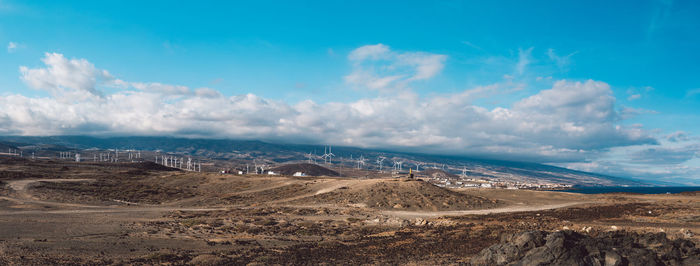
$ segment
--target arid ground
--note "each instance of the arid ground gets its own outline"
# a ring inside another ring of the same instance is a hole
[[[568,229],[592,236],[618,230],[637,232],[665,232],[669,239],[688,239],[700,247],[700,193],[652,195],[619,194],[589,195],[558,192],[494,189],[446,190],[421,181],[402,178],[362,179],[330,177],[241,176],[177,171],[151,163],[80,163],[0,157],[0,265],[86,264],[382,264],[452,264],[467,263],[482,250],[499,242],[502,236],[529,230],[555,231]]]

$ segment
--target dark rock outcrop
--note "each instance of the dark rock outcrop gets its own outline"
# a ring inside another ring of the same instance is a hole
[[[502,236],[500,243],[483,250],[470,261],[472,265],[616,265],[700,265],[700,248],[696,247],[692,241],[684,239],[669,240],[664,233],[651,233],[641,234],[621,231],[605,232],[595,236],[583,235],[573,231],[567,230],[554,232],[530,231]]]

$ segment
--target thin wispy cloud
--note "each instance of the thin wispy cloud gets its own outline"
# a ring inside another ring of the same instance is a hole
[[[382,44],[367,45],[354,49],[348,56],[348,60],[352,63],[353,69],[352,73],[344,77],[345,82],[351,85],[377,90],[393,90],[407,87],[410,82],[429,79],[438,74],[444,68],[444,63],[447,58],[445,55],[422,52],[402,52],[392,51],[389,46]]]
[[[673,6],[673,0],[654,0],[653,3],[653,12],[649,24],[647,28],[647,39],[651,39],[655,32],[662,28],[664,24],[670,16],[671,10]]]
[[[686,98],[696,97],[700,95],[700,88],[695,88],[697,89],[692,89],[687,91],[685,97]]]
[[[643,87],[636,87],[627,89],[626,93],[627,93],[628,97],[627,98],[628,101],[632,101],[640,99],[649,95],[649,93],[653,91],[655,89],[654,88],[650,86],[647,86]]]
[[[7,48],[6,48],[8,53],[13,53],[17,51],[19,49],[23,47],[23,45],[15,42],[13,42],[12,41],[8,43]]]
[[[564,56],[561,56],[556,53],[554,49],[551,48],[547,50],[547,56],[548,56],[550,60],[552,60],[561,71],[566,71],[568,67],[571,63],[571,57],[577,54],[579,52],[577,51],[568,54]]]
[[[477,50],[484,51],[486,51],[481,47],[476,45],[469,41],[462,41],[461,43],[466,45]]]
[[[529,48],[524,50],[522,49],[518,49],[518,60],[515,67],[515,70],[517,74],[522,75],[525,71],[526,67],[530,64],[532,60],[532,56],[531,55],[534,48],[535,47],[531,47]]]

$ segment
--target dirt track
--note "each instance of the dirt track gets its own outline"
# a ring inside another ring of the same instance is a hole
[[[578,202],[572,202],[557,204],[538,205],[530,206],[509,206],[498,208],[478,210],[447,211],[383,211],[384,214],[405,218],[418,218],[450,216],[475,215],[483,215],[499,213],[528,212],[533,211],[550,210],[592,203],[594,202],[576,201]]]

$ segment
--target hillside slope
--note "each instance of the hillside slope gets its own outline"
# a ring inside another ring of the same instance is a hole
[[[363,168],[378,171],[379,165],[375,163],[380,156],[385,158],[383,170],[391,168],[392,161],[403,162],[404,169],[411,168],[416,169],[419,163],[421,170],[433,168],[442,170],[451,174],[461,174],[464,168],[468,177],[495,180],[540,183],[555,183],[582,186],[645,186],[650,184],[642,181],[574,170],[536,163],[478,159],[462,157],[407,153],[348,147],[333,147],[335,165],[341,163],[346,167],[353,167],[356,163],[352,158],[363,156],[368,162]],[[27,137],[6,136],[0,139],[6,141],[33,144],[33,148],[54,145],[79,149],[131,149],[159,151],[183,155],[204,157],[215,160],[233,161],[245,163],[250,162],[254,159],[263,160],[273,164],[306,162],[310,152],[317,161],[321,161],[320,156],[324,150],[324,146],[292,144],[278,144],[252,140],[202,139],[195,139],[160,137],[117,137],[103,138],[80,136]]]

